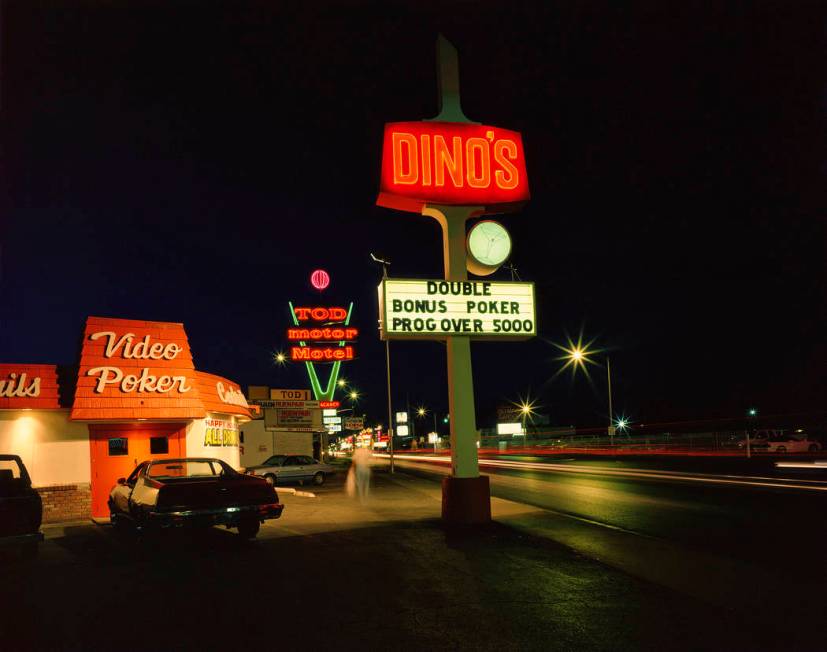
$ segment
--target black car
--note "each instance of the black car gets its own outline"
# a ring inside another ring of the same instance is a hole
[[[39,530],[42,519],[42,502],[40,496],[32,487],[29,475],[20,457],[16,455],[0,454],[0,546],[13,545],[22,545],[27,552],[36,552],[38,543],[44,539]]]

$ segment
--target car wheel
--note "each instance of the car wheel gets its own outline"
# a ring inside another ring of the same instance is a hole
[[[786,447],[782,446],[780,446],[776,448],[776,452],[779,453],[786,453]]]
[[[325,483],[325,478],[324,473],[320,472],[317,472],[313,477],[313,481],[315,485],[319,486]]]
[[[808,449],[810,453],[811,452],[816,452],[820,449],[819,448],[817,444],[811,444]]]
[[[264,477],[267,482],[273,487],[276,483],[276,476],[273,474],[266,474]]]
[[[260,524],[258,519],[250,518],[251,519],[246,519],[240,522],[238,527],[239,535],[245,539],[251,539],[255,538],[260,529]]]

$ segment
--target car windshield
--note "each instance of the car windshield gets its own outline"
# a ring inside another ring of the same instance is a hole
[[[6,481],[17,480],[21,479],[21,471],[19,463],[15,460],[11,459],[12,460],[0,460],[0,482]]]
[[[150,464],[145,475],[157,479],[172,478],[183,478],[212,477],[221,475],[223,472],[223,466],[216,460],[167,460],[169,461],[155,462]]]
[[[263,466],[281,466],[286,458],[286,456],[282,455],[274,455],[269,458],[263,462]]]

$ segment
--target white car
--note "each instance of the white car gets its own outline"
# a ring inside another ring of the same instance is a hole
[[[313,457],[298,455],[289,456],[285,455],[273,455],[261,464],[248,467],[243,472],[247,474],[261,476],[272,485],[285,483],[311,481],[317,485],[321,485],[325,482],[326,476],[334,474],[336,469],[331,465],[317,462]]]
[[[822,449],[820,442],[809,439],[806,434],[782,434],[770,435],[766,441],[766,446],[763,450],[772,453],[797,453],[816,452]]]

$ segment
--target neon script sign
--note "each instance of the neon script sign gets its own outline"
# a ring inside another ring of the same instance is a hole
[[[426,203],[451,205],[484,206],[489,213],[515,209],[530,198],[522,139],[519,132],[483,125],[441,122],[404,122],[385,124],[380,192],[377,202],[381,206],[419,213]]]

